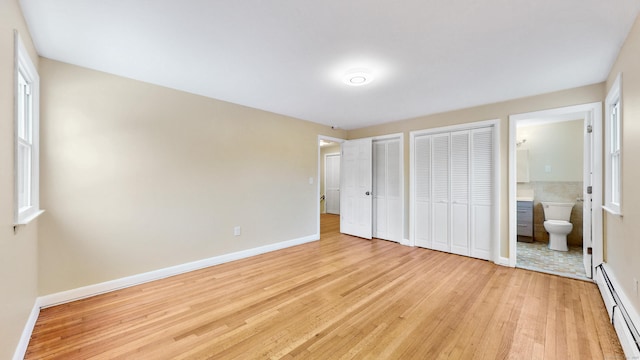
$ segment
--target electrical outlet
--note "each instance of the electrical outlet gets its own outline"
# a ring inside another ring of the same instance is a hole
[[[233,230],[234,232],[234,236],[240,236],[241,234],[241,227],[239,226],[235,226]]]

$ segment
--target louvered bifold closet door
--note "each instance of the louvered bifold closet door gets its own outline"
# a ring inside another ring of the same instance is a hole
[[[414,169],[414,192],[414,233],[415,245],[420,247],[431,248],[431,137],[425,135],[414,138],[414,156],[412,165]]]
[[[493,177],[494,171],[493,136],[493,127],[472,130],[471,135],[472,164],[471,169],[471,233],[471,256],[474,257],[488,260],[491,256],[491,243],[494,232],[493,225],[494,202],[493,185],[494,181]]]
[[[392,139],[388,140],[377,140],[373,142],[373,154],[374,172],[373,183],[374,189],[373,193],[374,197],[373,202],[374,225],[373,236],[377,238],[398,242],[402,241],[402,229],[403,225],[402,218],[401,184],[400,183],[401,176],[400,139]]]
[[[451,244],[449,240],[449,232],[450,224],[449,220],[450,206],[450,194],[449,190],[450,182],[450,136],[447,132],[446,134],[432,135],[432,179],[433,183],[432,198],[432,208],[433,214],[432,219],[433,223],[432,232],[432,249],[450,252],[451,248]]]
[[[457,254],[469,256],[469,169],[469,131],[460,131],[451,133],[451,252]]]
[[[386,144],[382,142],[373,141],[373,167],[374,171],[373,180],[373,237],[378,238],[386,238],[388,229],[387,212],[387,181],[386,177],[387,167]]]
[[[387,217],[387,235],[384,239],[398,242],[402,241],[404,226],[402,216],[404,210],[402,203],[402,186],[401,181],[402,177],[401,170],[402,172],[401,161],[402,161],[401,142],[399,138],[386,142],[387,169],[386,173]]]

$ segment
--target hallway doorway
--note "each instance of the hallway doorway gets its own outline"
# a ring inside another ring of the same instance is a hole
[[[327,137],[322,135],[318,137],[318,166],[317,189],[319,198],[318,217],[318,233],[322,232],[322,221],[324,214],[331,214],[337,217],[338,227],[340,220],[340,193],[341,145],[344,140],[336,138]]]

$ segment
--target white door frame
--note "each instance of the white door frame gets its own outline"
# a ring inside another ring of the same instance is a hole
[[[519,114],[509,115],[509,266],[514,267],[516,263],[517,236],[516,223],[517,206],[516,181],[516,146],[517,126],[519,122],[541,120],[553,118],[585,118],[589,115],[593,121],[593,151],[594,161],[592,187],[592,265],[597,266],[603,262],[603,230],[602,207],[602,161],[598,161],[602,158],[602,101],[585,104]]]
[[[319,200],[320,194],[320,185],[321,163],[321,153],[320,140],[330,141],[342,144],[346,140],[344,139],[336,138],[328,136],[322,135],[318,135],[317,142],[317,147],[318,151],[317,156],[317,168],[316,183],[317,187],[316,188],[316,192]],[[321,207],[320,202],[318,200],[316,210],[317,226],[317,230],[316,234],[318,239],[320,238],[320,223]]]

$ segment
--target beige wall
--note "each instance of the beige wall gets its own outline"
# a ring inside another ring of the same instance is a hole
[[[527,139],[518,149],[529,149],[529,159],[530,181],[583,181],[583,146],[584,142],[583,133],[584,120],[577,120],[554,123],[517,127],[518,140]],[[550,166],[551,171],[546,173],[545,166]]]
[[[39,262],[40,294],[48,294],[237,251],[317,234],[318,189],[316,183],[319,134],[336,136],[336,132],[324,126],[123,78],[47,59],[41,59],[42,95],[42,204],[47,210],[40,222]],[[242,236],[234,237],[232,228],[237,225],[242,226]]]
[[[320,171],[320,195],[325,195],[325,155],[329,154],[340,153],[340,144],[335,143],[335,144],[325,146],[321,148]],[[320,209],[321,213],[326,213],[326,200],[320,203],[321,205]]]
[[[37,295],[37,221],[22,227],[14,234],[13,227],[13,163],[14,83],[14,29],[17,29],[36,67],[38,66],[38,59],[20,9],[16,0],[0,0],[0,171],[0,224],[0,359],[8,359],[12,357]]]
[[[515,100],[432,115],[360,129],[349,131],[347,136],[352,139],[403,132],[408,140],[405,143],[405,167],[405,189],[409,189],[409,132],[411,131],[492,119],[500,119],[500,166],[501,172],[500,191],[500,228],[501,256],[508,257],[509,252],[508,245],[508,162],[508,119],[509,115],[595,102],[602,101],[604,92],[604,84],[602,83],[568,90]],[[408,239],[409,229],[409,195],[408,190],[405,194],[405,232],[404,237]]]
[[[640,312],[640,294],[636,293],[634,279],[640,280],[640,186],[640,166],[638,166],[638,157],[640,150],[640,65],[640,18],[638,18],[629,34],[609,75],[606,85],[607,90],[610,89],[618,73],[622,73],[622,166],[622,209],[623,217],[612,215],[605,212],[605,260],[611,267],[626,294],[632,302],[636,312]]]

